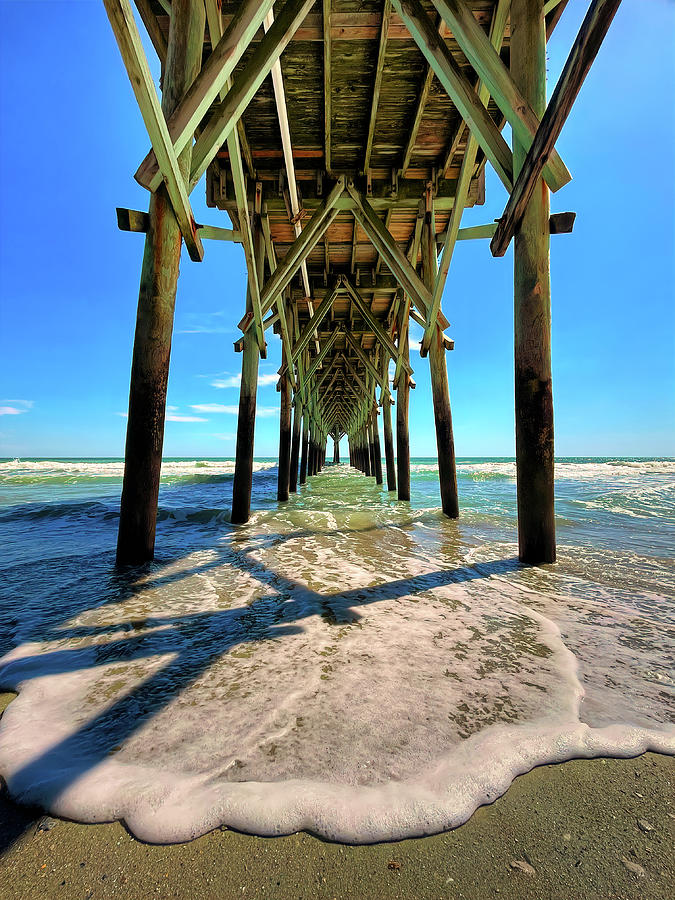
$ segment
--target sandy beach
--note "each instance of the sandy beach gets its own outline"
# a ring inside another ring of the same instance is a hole
[[[135,840],[119,822],[93,826],[57,820],[13,804],[4,788],[0,798],[0,895],[7,900],[25,900],[36,897],[93,900],[100,898],[227,898],[308,900],[312,898],[461,898],[480,900],[498,895],[510,898],[583,898],[660,900],[671,897],[675,874],[675,760],[649,752],[632,760],[580,760],[538,768],[516,780],[506,794],[493,804],[480,808],[466,824],[451,832],[422,839],[355,847],[327,843],[303,833],[281,838],[264,839],[220,829],[188,844],[155,847]],[[12,695],[2,695],[3,707]]]

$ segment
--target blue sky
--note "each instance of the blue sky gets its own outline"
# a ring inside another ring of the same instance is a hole
[[[115,206],[147,208],[147,194],[131,177],[148,146],[147,137],[100,0],[0,0],[0,341],[0,455],[117,456],[123,452],[130,363],[143,238],[116,230]],[[576,210],[575,233],[552,238],[553,356],[557,454],[562,455],[675,455],[675,65],[672,51],[675,5],[671,0],[624,0],[557,146],[574,179],[552,198],[552,211]],[[231,349],[244,306],[245,272],[242,248],[209,241],[204,263],[194,265],[184,253],[178,291],[164,455],[233,456],[240,357]],[[512,254],[493,260],[487,242],[473,241],[457,246],[443,302],[457,348],[447,356],[457,453],[461,455],[513,455]],[[278,337],[270,336],[268,360],[261,363],[255,455],[276,455],[278,444],[278,400],[273,377],[280,360]],[[411,395],[411,448],[413,455],[436,455],[427,360],[412,352],[417,388]],[[571,0],[549,45],[549,82],[552,90],[588,4]],[[501,214],[507,197],[497,178],[488,170],[486,205],[466,211],[463,224],[487,223]],[[205,208],[202,184],[192,194],[197,220],[227,226],[226,214]]]

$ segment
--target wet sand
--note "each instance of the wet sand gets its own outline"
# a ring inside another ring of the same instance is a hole
[[[0,896],[6,900],[127,898],[131,900],[152,897],[203,900],[230,898],[300,900],[342,898],[435,898],[551,898],[613,898],[670,899],[675,878],[675,759],[651,753],[629,760],[580,760],[539,768],[515,780],[509,791],[492,805],[480,808],[466,824],[451,832],[423,839],[356,847],[325,843],[305,833],[269,840],[220,829],[186,845],[148,846],[131,837],[120,823],[90,826],[53,819],[13,804],[4,789],[0,795]],[[0,711],[11,696],[0,696]]]

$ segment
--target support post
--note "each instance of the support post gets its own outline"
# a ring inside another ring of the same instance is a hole
[[[437,322],[433,327],[429,350],[429,360],[437,443],[438,467],[442,512],[450,518],[457,518],[459,513],[454,442],[445,349],[442,332]],[[433,204],[431,210],[427,211],[422,231],[422,265],[425,284],[432,290],[436,280],[437,264]]]
[[[339,439],[334,437],[334,446],[333,463],[336,465],[340,464],[340,460]]]
[[[298,469],[300,452],[302,412],[302,403],[299,390],[295,396],[295,405],[293,415],[293,423],[291,453],[289,484],[289,489],[290,493],[296,493],[298,486]]]
[[[255,423],[258,369],[260,350],[254,329],[250,329],[243,337],[242,366],[242,374],[239,403],[231,521],[236,524],[244,523],[249,520],[252,484]],[[255,214],[253,222],[253,238],[255,261],[258,268],[258,278],[261,282],[264,266],[264,239],[259,215]],[[253,310],[251,291],[247,289],[246,312],[252,314]]]
[[[303,410],[302,425],[302,445],[299,483],[302,485],[306,484],[307,479],[308,463],[309,435],[308,406],[305,406]]]
[[[515,408],[519,555],[520,561],[536,564],[556,561],[554,508],[554,440],[551,366],[549,240],[549,195],[544,181],[540,177],[515,236],[514,259]],[[546,44],[543,0],[513,0],[511,7],[511,70],[515,83],[540,117],[546,107]],[[528,150],[514,138],[513,146],[516,177],[523,164]]]
[[[393,439],[391,417],[391,405],[389,392],[387,391],[384,396],[382,409],[386,467],[387,485],[388,492],[396,491],[396,469],[394,453]]]
[[[397,441],[396,452],[398,492],[398,500],[410,501],[410,459],[408,421],[410,382],[406,370],[400,373],[397,387],[396,424]],[[403,358],[409,360],[409,342],[408,327],[409,301],[406,297],[400,305],[399,338],[399,352]]]
[[[289,499],[291,453],[291,390],[290,379],[286,373],[281,377],[280,426],[280,432],[278,466],[278,479],[277,500],[283,502]]]
[[[163,184],[151,198],[140,285],[132,364],[125,455],[125,468],[122,492],[116,561],[120,564],[140,564],[153,559],[164,430],[166,397],[176,294],[181,248],[181,233],[166,188]],[[188,0],[176,0],[171,17],[161,110],[166,117],[170,115],[197,74],[201,64],[205,19],[204,4]],[[186,183],[190,172],[191,149],[188,145],[178,158],[180,173]]]
[[[373,449],[374,455],[375,471],[376,485],[382,485],[383,481],[382,461],[378,422],[377,419],[377,413],[374,409],[372,416]]]

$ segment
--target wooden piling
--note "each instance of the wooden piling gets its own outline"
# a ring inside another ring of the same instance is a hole
[[[278,466],[278,480],[277,499],[281,502],[287,501],[289,497],[291,454],[291,385],[288,375],[282,375],[280,381],[281,396],[280,411],[280,432]]]
[[[334,445],[333,464],[340,464],[340,459],[339,440],[336,438],[334,438]]]
[[[298,471],[300,451],[302,418],[302,402],[298,391],[295,396],[295,403],[293,413],[293,422],[291,452],[289,483],[289,493],[296,493],[298,488]]]
[[[397,390],[396,415],[396,431],[397,435],[396,450],[398,494],[398,500],[410,501],[410,457],[408,424],[409,402],[409,377],[406,371],[401,370]],[[401,351],[404,359],[409,362],[409,346],[408,327],[409,301],[407,297],[401,305],[401,316],[399,330]]]
[[[253,466],[254,442],[259,350],[254,328],[245,332],[243,339],[242,362],[242,376],[240,388],[234,475],[231,521],[237,525],[248,521],[250,514]],[[253,221],[253,236],[255,259],[260,282],[264,269],[264,240],[259,216],[255,214]],[[251,292],[247,288],[246,312],[252,314],[252,303]]]
[[[365,475],[369,477],[372,474],[371,463],[370,438],[368,426],[364,425],[362,430],[363,462],[363,470]]]
[[[176,294],[182,238],[166,189],[162,184],[151,197],[140,284],[131,374],[124,471],[116,560],[120,564],[140,564],[153,558],[165,419],[166,398]],[[175,0],[170,21],[167,54],[163,80],[162,111],[168,119],[198,73],[201,64],[205,19],[204,5],[190,0]],[[178,157],[180,171],[186,183],[189,177],[192,151],[189,144]]]
[[[307,479],[308,465],[309,433],[308,408],[306,405],[303,409],[302,428],[302,445],[299,484],[302,485],[306,484]]]
[[[374,409],[372,417],[373,447],[374,454],[375,472],[376,484],[381,485],[383,482],[383,476],[381,450],[379,432],[379,428],[377,418],[377,413]]]
[[[438,469],[442,510],[447,517],[455,518],[459,516],[455,453],[446,359],[446,352],[440,327],[436,323],[429,348],[429,359],[434,411],[438,461]],[[433,292],[437,270],[437,263],[433,209],[426,214],[422,232],[422,252],[423,280],[429,290]]]
[[[519,554],[520,561],[536,564],[556,561],[554,506],[554,434],[551,366],[549,240],[549,195],[545,182],[540,178],[514,239],[514,315],[516,454]],[[542,115],[546,106],[546,42],[543,0],[511,0],[511,72],[516,85],[538,115]],[[514,177],[518,174],[526,156],[526,147],[513,139]]]

